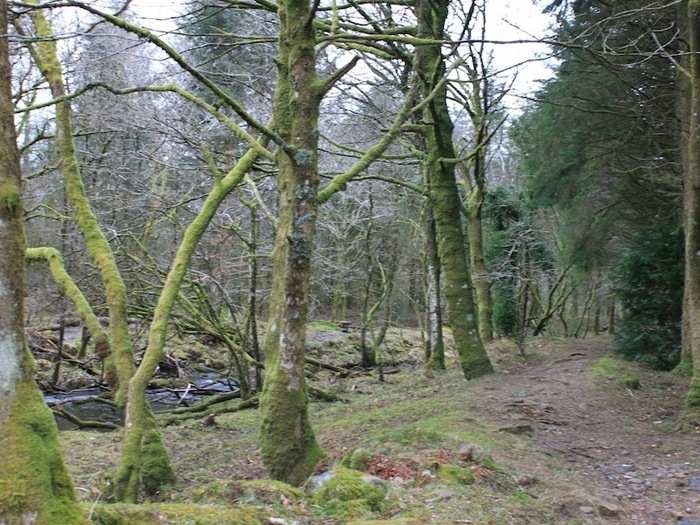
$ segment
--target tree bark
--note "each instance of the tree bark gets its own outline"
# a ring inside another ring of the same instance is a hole
[[[309,422],[304,370],[305,334],[312,255],[315,232],[319,178],[318,171],[318,119],[322,89],[315,68],[315,37],[313,9],[308,0],[280,0],[277,5],[279,24],[278,75],[273,108],[276,132],[287,142],[277,153],[279,204],[279,215],[273,255],[273,279],[264,349],[266,360],[266,372],[261,400],[261,426],[260,443],[263,462],[273,478],[297,485],[305,481],[323,455]]]
[[[113,389],[115,401],[119,406],[124,406],[129,381],[134,371],[132,342],[128,329],[126,289],[111,247],[98,222],[87,197],[77,160],[73,137],[71,108],[68,100],[55,104],[56,122],[56,136],[55,141],[60,173],[63,177],[67,199],[72,209],[76,223],[85,243],[88,253],[99,269],[105,292],[109,310],[110,326],[110,342],[111,354],[107,361],[108,381]],[[34,10],[31,15],[36,34],[43,40],[30,47],[34,60],[49,84],[52,96],[57,99],[66,95],[62,69],[58,56],[57,49],[51,27],[41,10]],[[30,0],[29,3],[38,4],[37,0]]]
[[[427,280],[426,293],[426,324],[427,340],[426,365],[428,369],[445,369],[445,361],[441,297],[440,292],[440,262],[438,254],[435,224],[431,206],[427,205],[425,214],[426,258],[426,276]]]
[[[690,79],[683,71],[679,71],[677,78],[677,98],[679,153],[683,189],[688,185],[686,177],[688,170],[689,125],[691,116],[690,93]],[[688,272],[686,271],[684,277],[684,286],[681,333],[681,356],[680,361],[675,370],[677,374],[691,376],[693,371],[693,357],[691,339],[691,313],[690,315]],[[688,42],[688,17],[687,6],[685,2],[681,2],[677,8],[678,31],[680,35],[679,42]],[[687,219],[687,200],[688,192],[683,191],[683,226],[686,233],[688,228]],[[682,67],[688,69],[690,62],[687,54],[688,50],[683,48],[680,50],[685,53],[680,56],[679,61]]]
[[[687,160],[687,170],[684,182],[685,218],[685,267],[687,279],[689,321],[691,329],[690,338],[693,360],[693,374],[687,398],[688,407],[700,408],[700,0],[688,0],[688,14],[690,93],[690,109]]]
[[[441,271],[450,326],[465,378],[470,379],[492,372],[493,368],[485,351],[478,332],[478,323],[471,282],[461,217],[461,202],[456,181],[454,163],[453,126],[448,110],[446,84],[437,85],[445,74],[445,67],[440,44],[420,45],[416,50],[416,70],[420,78],[424,96],[434,95],[424,111],[424,126],[427,145],[427,167],[430,171],[429,196],[436,224]],[[449,0],[417,0],[416,7],[418,37],[440,40],[444,39],[444,26],[448,14]]]
[[[0,471],[0,523],[49,525],[58,523],[72,525],[88,523],[75,499],[72,483],[64,465],[58,442],[56,423],[33,378],[33,361],[26,344],[24,332],[24,259],[25,245],[21,199],[21,175],[16,141],[8,45],[7,4],[5,0],[0,0],[0,62],[0,448],[2,456],[2,467]]]

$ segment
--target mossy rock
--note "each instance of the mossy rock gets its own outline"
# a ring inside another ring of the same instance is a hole
[[[382,480],[359,471],[342,467],[338,467],[331,471],[310,479],[310,486],[312,494],[311,502],[321,508],[327,515],[345,519],[367,517],[372,512],[381,510],[387,494],[387,486]]]
[[[441,464],[438,465],[436,474],[438,479],[444,482],[466,485],[474,483],[475,477],[472,471],[468,468],[458,466],[450,464]]]
[[[152,504],[142,505],[120,504],[103,504],[95,507],[92,511],[92,522],[97,525],[263,525],[262,521],[257,510],[246,508],[228,508],[204,505],[170,504]]]
[[[225,504],[234,501],[239,501],[246,504],[259,503],[279,503],[283,497],[289,500],[301,500],[304,496],[304,492],[300,489],[279,481],[264,479],[229,481],[216,481],[194,490],[192,498],[198,503],[218,503]]]
[[[369,466],[369,463],[373,456],[368,449],[361,448],[357,448],[348,453],[340,462],[341,467],[362,471],[366,471]]]

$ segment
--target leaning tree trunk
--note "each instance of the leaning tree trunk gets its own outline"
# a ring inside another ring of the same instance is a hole
[[[691,330],[690,337],[693,359],[693,374],[687,398],[687,405],[695,408],[700,407],[700,0],[688,0],[688,14],[690,93],[689,131],[687,157],[687,170],[684,182],[685,218],[685,266],[688,292],[687,305]]]
[[[73,211],[75,221],[84,240],[88,253],[99,270],[103,283],[109,311],[110,325],[109,329],[111,352],[107,365],[108,379],[113,388],[116,403],[123,407],[126,400],[126,390],[134,370],[132,341],[128,329],[126,289],[111,247],[98,222],[86,194],[77,159],[73,137],[71,108],[69,102],[64,100],[56,104],[56,133],[55,142],[60,172],[64,181],[66,197]],[[48,83],[53,97],[57,99],[66,96],[61,64],[58,58],[57,48],[50,25],[41,10],[35,10],[31,14],[37,37],[43,39],[30,47],[34,60]],[[29,0],[29,3],[38,4],[37,0]]]
[[[260,442],[263,461],[272,477],[296,485],[304,482],[323,455],[309,423],[304,371],[305,334],[311,265],[317,208],[318,172],[318,116],[322,94],[315,68],[315,35],[313,9],[308,0],[280,0],[277,5],[279,23],[278,76],[273,110],[276,130],[287,144],[278,150],[277,163],[278,168],[279,214],[273,257],[273,282],[270,300],[268,325],[264,344],[266,372],[261,400],[261,427]]]
[[[444,82],[438,84],[446,74],[440,44],[419,45],[416,50],[416,71],[420,77],[424,96],[434,96],[424,110],[425,134],[427,141],[427,167],[430,171],[429,196],[436,224],[441,271],[450,325],[463,372],[467,380],[494,371],[478,334],[478,326],[461,218],[461,202],[457,186],[454,167],[455,155],[452,137],[453,125],[448,111],[446,86]],[[444,27],[448,12],[449,0],[417,0],[416,11],[419,37],[438,40],[444,40]]]
[[[5,0],[0,0],[0,70],[0,456],[0,523],[5,524],[68,525],[88,523],[75,500],[72,483],[64,466],[58,442],[56,424],[33,378],[33,361],[26,344],[24,332],[24,257],[25,247],[20,183],[21,176],[15,132],[7,33],[7,6]]]

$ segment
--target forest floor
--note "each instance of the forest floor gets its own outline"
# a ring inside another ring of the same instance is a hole
[[[418,334],[412,330],[392,330],[388,341],[386,382],[380,382],[375,374],[356,373],[342,379],[322,370],[314,376],[317,384],[346,398],[348,403],[311,403],[311,417],[319,441],[328,455],[328,468],[359,446],[370,453],[368,471],[386,480],[389,491],[385,502],[372,508],[326,506],[300,492],[257,480],[266,477],[256,447],[258,416],[255,410],[220,415],[207,426],[201,419],[165,427],[163,431],[178,477],[175,487],[160,496],[161,501],[251,507],[263,523],[310,524],[566,524],[700,524],[700,450],[698,433],[675,430],[686,381],[670,373],[655,372],[611,357],[609,340],[602,337],[579,340],[532,340],[525,360],[520,359],[512,345],[497,341],[489,348],[498,373],[466,384],[452,361],[449,371],[425,375],[420,364],[421,350]],[[91,431],[61,431],[67,461],[80,496],[88,507],[100,498],[103,474],[113,466],[118,454],[119,434]],[[352,338],[319,325],[309,339],[314,357],[346,365]],[[470,469],[475,480],[440,474]]]

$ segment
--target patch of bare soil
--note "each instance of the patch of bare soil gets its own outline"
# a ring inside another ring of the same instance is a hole
[[[577,517],[585,523],[596,523],[601,519],[637,525],[677,523],[700,525],[700,433],[674,431],[687,381],[672,374],[638,368],[642,388],[632,391],[613,380],[596,380],[590,373],[590,367],[598,359],[611,353],[608,339],[596,338],[587,340],[552,343],[542,341],[533,343],[536,356],[546,355],[546,362],[532,365],[512,364],[504,366],[500,373],[469,386],[475,403],[468,407],[486,421],[494,422],[504,432],[520,434],[529,438],[533,448],[552,458],[552,464],[535,465],[529,457],[515,458],[524,469],[546,478],[549,494],[556,502],[563,523],[581,523],[567,520],[566,516]],[[557,493],[557,476],[562,480],[562,488],[575,481],[579,489]]]

